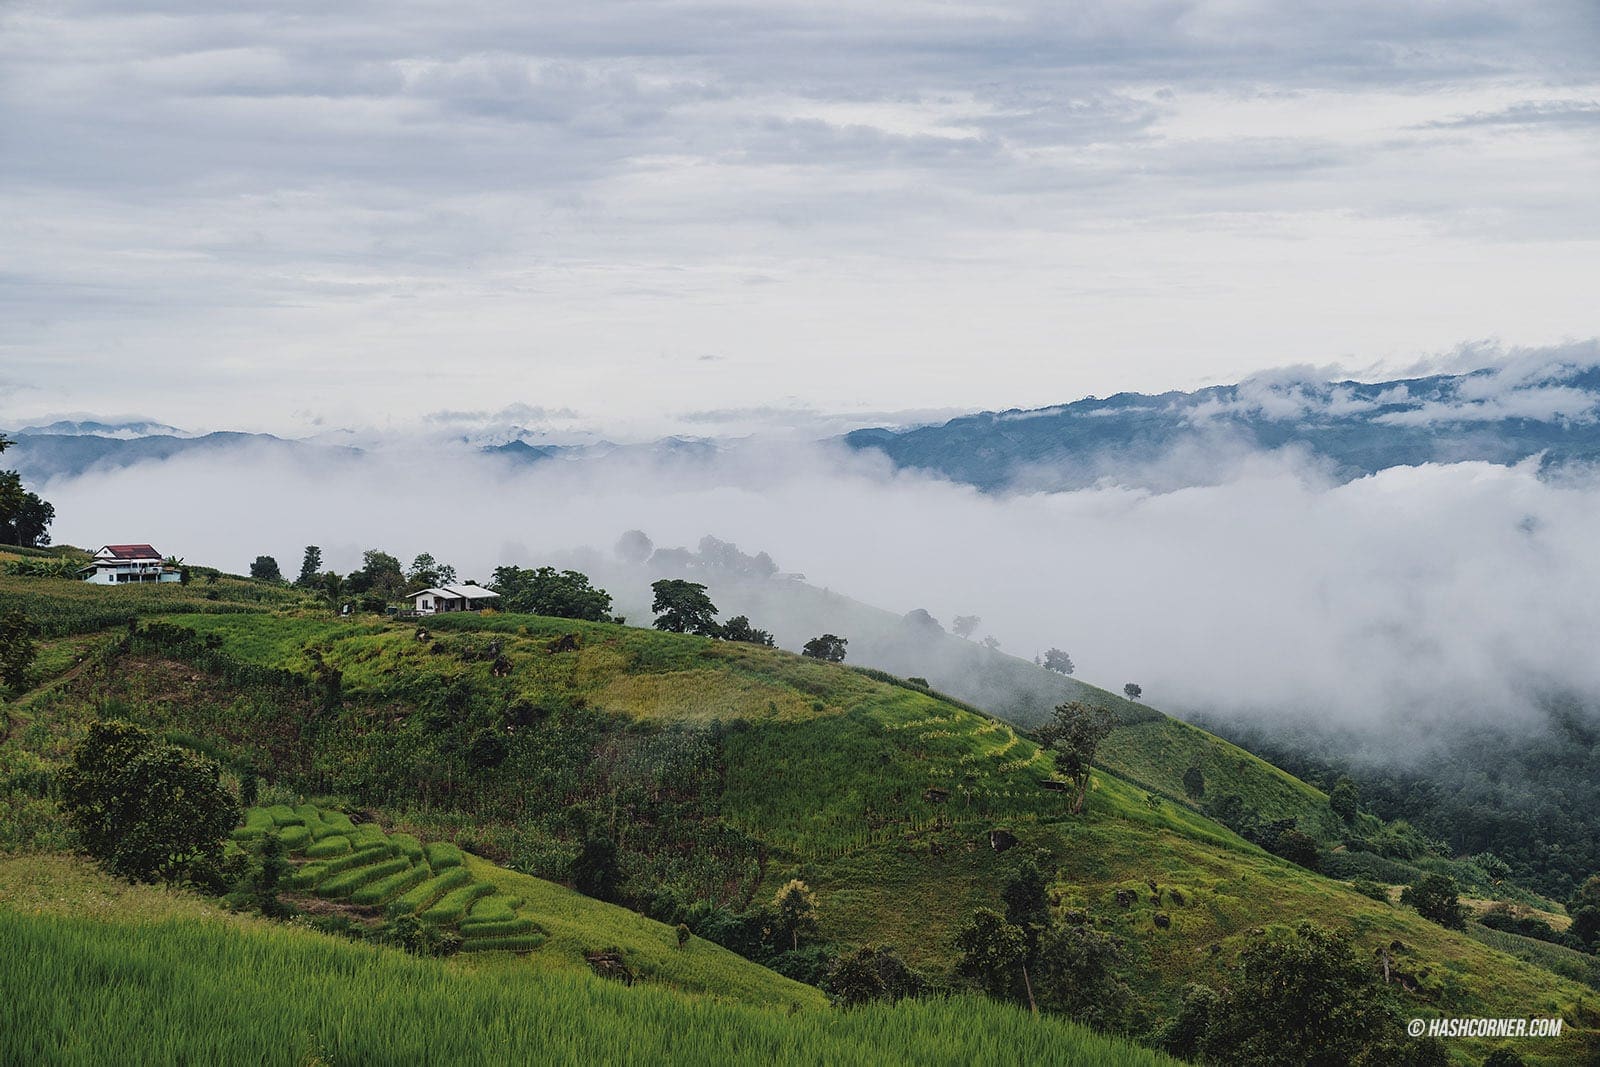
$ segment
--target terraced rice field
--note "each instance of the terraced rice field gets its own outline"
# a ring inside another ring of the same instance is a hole
[[[290,890],[348,904],[382,909],[389,919],[409,914],[431,924],[455,930],[462,937],[462,951],[529,951],[541,945],[547,936],[532,919],[520,913],[522,898],[497,892],[492,884],[478,879],[465,867],[463,853],[448,842],[422,843],[408,834],[387,834],[373,824],[355,825],[346,814],[307,805],[292,808],[286,805],[248,809],[242,826],[233,832],[234,841],[246,846],[275,831],[284,842],[296,866],[289,879]]]

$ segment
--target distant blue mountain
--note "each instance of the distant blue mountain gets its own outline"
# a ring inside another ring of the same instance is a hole
[[[1187,484],[1203,481],[1220,457],[1297,446],[1344,481],[1394,466],[1473,460],[1510,464],[1541,454],[1545,468],[1600,459],[1600,367],[1558,364],[1535,370],[1506,368],[1381,382],[1313,382],[1278,376],[1200,390],[1152,395],[1125,393],[1042,409],[989,412],[957,418],[940,425],[901,430],[870,428],[848,433],[843,439],[852,449],[883,451],[898,467],[925,470],[990,491],[1080,488],[1103,480]]]
[[[9,435],[15,443],[5,454],[6,466],[16,468],[28,483],[42,484],[56,478],[71,477],[92,470],[114,469],[181,456],[212,454],[248,447],[285,455],[316,455],[329,458],[360,455],[359,450],[347,447],[309,444],[264,434],[217,432],[194,437],[162,435],[127,438],[75,433],[50,434],[19,432]]]

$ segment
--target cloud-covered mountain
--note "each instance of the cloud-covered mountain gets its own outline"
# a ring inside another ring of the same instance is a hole
[[[215,432],[193,437],[183,437],[166,434],[132,437],[88,433],[19,431],[8,435],[14,442],[6,454],[7,465],[19,471],[26,482],[41,485],[99,470],[111,470],[186,456],[226,456],[250,449],[291,456],[337,459],[359,455],[359,449],[286,440],[269,434]]]
[[[1542,454],[1545,470],[1600,460],[1600,352],[1593,343],[1564,350],[1569,359],[1512,360],[1496,368],[1379,382],[1321,381],[1307,369],[1290,370],[1193,392],[1125,393],[1041,409],[986,412],[909,430],[865,429],[846,434],[843,441],[856,450],[877,449],[900,467],[928,471],[990,491],[1082,488],[1106,480],[1158,489],[1219,482],[1266,451],[1298,449],[1339,482],[1397,466],[1475,461],[1511,464]]]

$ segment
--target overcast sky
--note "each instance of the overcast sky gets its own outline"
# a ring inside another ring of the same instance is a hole
[[[1396,366],[1485,337],[1528,346],[1600,335],[1600,4],[1574,2],[1118,3],[526,3],[22,3],[0,7],[0,419],[75,412],[139,413],[193,428],[256,428],[295,433],[521,405],[606,429],[683,419],[715,433],[720,412],[770,408],[873,412],[1035,406],[1123,389],[1190,387],[1289,363]]]

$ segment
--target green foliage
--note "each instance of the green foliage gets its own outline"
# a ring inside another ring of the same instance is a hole
[[[903,961],[892,947],[865,946],[838,958],[822,982],[822,988],[837,1005],[847,1008],[855,1008],[874,1003],[894,1003],[906,998],[918,996],[926,986],[924,980]]]
[[[847,639],[830,633],[825,633],[806,642],[801,654],[806,657],[832,663],[842,663],[846,656]]]
[[[722,628],[720,636],[725,640],[745,643],[768,647],[774,647],[774,639],[770,632],[753,627],[746,615],[738,615],[730,619]]]
[[[1567,909],[1572,918],[1571,934],[1592,951],[1600,944],[1600,875],[1592,875],[1582,883],[1567,902]]]
[[[37,629],[22,610],[13,610],[0,617],[0,681],[13,690],[18,691],[24,688],[28,678],[29,670],[37,656],[37,647],[33,639]]]
[[[0,471],[0,544],[29,547],[41,547],[49,544],[50,539],[47,531],[55,516],[54,506],[26,489],[17,471]],[[0,453],[13,443],[0,434]]]
[[[452,890],[431,906],[420,913],[421,918],[429,922],[442,925],[453,925],[459,923],[465,916],[469,907],[479,898],[491,895],[494,891],[492,886],[483,882],[474,882]]]
[[[1061,704],[1054,709],[1051,720],[1035,732],[1040,744],[1054,751],[1058,768],[1067,775],[1073,787],[1073,813],[1081,813],[1087,794],[1089,779],[1099,746],[1112,731],[1114,721],[1109,711],[1074,701]]]
[[[62,777],[62,805],[89,852],[116,874],[138,880],[204,877],[221,857],[223,841],[240,816],[233,798],[220,784],[220,769],[214,761],[159,741],[145,731],[125,722],[94,722]]]
[[[461,866],[463,859],[463,855],[459,847],[449,842],[436,841],[430,842],[422,848],[428,863],[435,871],[442,871],[448,868]]]
[[[703,636],[715,636],[721,631],[715,617],[717,609],[707,594],[705,585],[678,579],[662,579],[652,583],[653,600],[651,611],[657,615],[653,625],[656,630],[675,633],[688,633]]]
[[[403,857],[383,861],[347,870],[321,880],[317,883],[316,890],[319,896],[337,899],[351,896],[356,890],[399,873],[403,873],[411,869],[411,862]]]
[[[1357,892],[1373,900],[1385,903],[1389,903],[1389,895],[1387,889],[1382,885],[1374,881],[1366,879],[1358,879],[1352,883],[1352,888]]]
[[[1185,793],[1189,797],[1197,800],[1204,797],[1206,785],[1204,775],[1200,768],[1192,765],[1184,771],[1182,781]]]
[[[501,606],[506,610],[543,616],[602,622],[610,620],[612,598],[605,590],[594,587],[587,575],[572,570],[558,571],[549,566],[527,569],[516,566],[502,566],[495,569],[491,587],[503,597]]]
[[[1124,940],[1099,928],[1080,911],[1048,926],[1041,937],[1034,967],[1033,984],[1040,1009],[1064,1015],[1102,1030],[1118,1030],[1124,1021],[1131,999],[1130,990],[1116,972],[1125,957]]]
[[[1015,1001],[1022,987],[1022,972],[1028,956],[1027,938],[1023,930],[1008,922],[1003,915],[991,909],[979,908],[958,930],[955,941],[958,956],[954,971],[987,995],[1000,1000]]]
[[[442,896],[455,889],[473,882],[471,874],[464,867],[456,867],[447,870],[419,884],[402,895],[390,904],[389,911],[393,914],[423,911]]]
[[[276,582],[282,581],[282,575],[278,563],[274,557],[266,555],[262,555],[255,558],[250,567],[250,578],[258,580]]]
[[[1399,1021],[1384,984],[1369,963],[1361,957],[1348,937],[1304,920],[1292,930],[1262,933],[1244,950],[1226,988],[1217,993],[1193,989],[1186,991],[1178,1017],[1168,1030],[1169,1050],[1202,1062],[1254,1067],[1342,1067],[1357,1061],[1398,1034]]]
[[[1460,904],[1456,883],[1448,875],[1428,874],[1413,885],[1406,887],[1402,892],[1400,899],[1401,904],[1415,908],[1420,915],[1446,928],[1460,930],[1465,929],[1466,918],[1464,907]]]
[[[1346,776],[1342,776],[1329,793],[1329,808],[1347,823],[1354,822],[1359,814],[1359,791],[1354,781]]]
[[[771,906],[777,920],[780,931],[790,939],[792,949],[798,949],[801,938],[813,936],[816,932],[818,915],[815,893],[800,879],[792,879],[777,891],[772,900]]]
[[[616,843],[608,837],[593,836],[586,839],[572,865],[572,877],[575,888],[586,895],[605,901],[615,901],[620,886],[621,876]]]
[[[229,926],[191,919],[142,924],[117,924],[0,910],[0,940],[8,965],[0,968],[0,1002],[6,1003],[6,1026],[0,1030],[0,1061],[141,1064],[156,1061],[304,1067],[308,1045],[326,1063],[508,1063],[528,1060],[530,1032],[526,1026],[486,1025],[486,1020],[520,1019],[558,1038],[538,1039],[538,1060],[560,1067],[628,1062],[676,1065],[754,1061],[779,1067],[824,1063],[855,1067],[892,1063],[974,1063],[1008,1061],[1083,1067],[1176,1067],[1163,1056],[1062,1022],[1032,1019],[1022,1011],[962,998],[870,1006],[846,1013],[814,1009],[797,1012],[682,994],[649,982],[628,988],[579,971],[540,973],[534,981],[523,967],[462,967],[402,952],[357,945],[278,925]]]
[[[305,548],[301,568],[295,584],[300,587],[309,589],[319,585],[322,563],[322,555],[320,547],[312,545]]]
[[[251,892],[255,907],[266,917],[280,917],[285,910],[277,895],[285,882],[290,870],[287,846],[277,833],[269,832],[262,837],[257,854],[256,865],[252,875]]]

